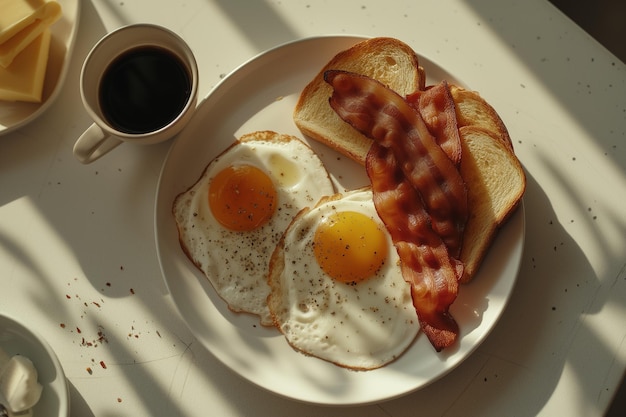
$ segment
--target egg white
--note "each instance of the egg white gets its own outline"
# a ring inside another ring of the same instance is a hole
[[[269,132],[256,132],[242,138],[209,164],[199,180],[188,190],[177,197],[172,208],[178,228],[181,245],[189,258],[205,274],[216,291],[232,311],[256,314],[264,326],[273,324],[266,300],[270,291],[267,281],[269,259],[282,234],[293,218],[302,208],[313,205],[323,196],[333,194],[334,188],[323,163],[309,147],[297,138]],[[239,232],[226,229],[214,217],[208,204],[209,183],[214,176],[227,167],[241,164],[248,164],[259,168],[271,177],[277,190],[277,209],[271,219],[261,227],[249,232]]]
[[[323,218],[337,211],[355,211],[366,215],[375,221],[385,230],[375,210],[371,190],[357,190],[345,194],[339,199],[325,201],[312,209],[299,214],[289,227],[273,256],[270,277],[271,295],[268,302],[277,325],[291,346],[302,352],[351,369],[364,370],[378,368],[396,359],[410,346],[419,331],[419,323],[411,297],[409,284],[404,281],[399,266],[399,258],[388,233],[388,253],[385,263],[374,276],[360,282],[348,284],[336,281],[327,275],[317,263],[313,249],[313,243],[316,227]]]

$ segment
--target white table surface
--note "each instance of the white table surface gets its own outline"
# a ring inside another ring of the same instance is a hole
[[[70,385],[72,416],[273,416],[277,415],[402,417],[417,416],[600,416],[607,408],[626,368],[626,66],[545,0],[303,1],[241,1],[83,0],[78,35],[66,83],[56,102],[35,121],[0,138],[0,311],[19,318],[43,335],[58,354]],[[83,166],[71,154],[74,141],[91,123],[80,102],[78,83],[81,64],[90,48],[108,31],[135,22],[152,22],[175,30],[193,47],[201,70],[200,96],[206,95],[223,76],[253,56],[276,45],[299,38],[325,34],[352,34],[396,37],[455,74],[494,105],[506,123],[529,179],[525,197],[526,243],[518,281],[504,315],[484,343],[454,371],[420,391],[380,404],[346,408],[327,408],[286,400],[250,384],[219,363],[197,342],[178,315],[163,283],[155,250],[153,207],[159,172],[171,142],[149,147],[122,146],[94,164]]]

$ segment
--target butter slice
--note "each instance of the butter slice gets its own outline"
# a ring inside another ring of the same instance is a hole
[[[0,40],[0,66],[7,68],[16,56],[23,50],[47,28],[59,19],[62,13],[61,5],[55,1],[48,1],[31,14],[27,16],[27,19],[22,19],[21,22],[30,22],[3,42]],[[12,0],[14,6],[28,2],[27,0]],[[0,5],[7,2],[9,0],[0,0]],[[20,9],[24,12],[29,8],[27,7]],[[12,32],[8,30],[5,33],[9,34]],[[18,27],[16,24],[11,27]],[[5,18],[0,18],[0,20],[5,20]]]
[[[44,81],[49,53],[51,36],[50,29],[46,29],[41,35],[32,42],[19,54],[15,58],[10,66],[6,68],[0,67],[0,100],[13,101],[41,102]]]
[[[5,42],[24,28],[29,25],[37,19],[39,19],[46,13],[46,9],[52,1],[44,0],[0,0],[0,9],[3,13],[0,13],[0,44]]]

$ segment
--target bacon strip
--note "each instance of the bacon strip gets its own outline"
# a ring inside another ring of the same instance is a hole
[[[423,91],[418,91],[406,97],[406,101],[414,108],[419,111],[430,132],[443,150],[455,165],[459,165],[461,158],[461,145],[456,114],[456,107],[447,83],[444,79],[442,82]]]
[[[446,246],[430,226],[429,216],[418,193],[405,178],[392,151],[374,142],[369,151],[366,160],[366,169],[372,185],[374,204],[379,215],[389,231],[400,258],[403,278],[411,285],[412,298],[422,330],[437,352],[451,345],[456,341],[459,330],[456,322],[449,312],[449,307],[456,298],[458,290],[458,280],[462,274],[462,264],[449,256]]]
[[[433,138],[419,113],[400,96],[377,81],[368,77],[343,71],[331,70],[325,73],[325,80],[332,86],[334,90],[329,102],[340,117],[362,133],[393,152],[406,178],[419,193],[430,216],[433,230],[442,238],[452,255],[459,257],[464,227],[468,216],[467,199],[467,190],[457,168]]]
[[[400,257],[403,277],[411,286],[411,293],[422,329],[435,349],[439,351],[453,344],[458,336],[459,328],[448,310],[458,294],[458,280],[462,273],[462,264],[455,259],[460,251],[462,234],[467,216],[467,191],[456,166],[432,136],[420,114],[401,97],[375,80],[362,76],[341,71],[327,71],[324,78],[334,89],[329,103],[340,117],[374,141],[366,158],[366,169],[372,185],[375,207],[391,236]]]

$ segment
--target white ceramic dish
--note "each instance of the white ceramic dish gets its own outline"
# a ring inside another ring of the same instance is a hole
[[[248,315],[232,313],[217,295],[207,280],[192,264],[181,250],[171,208],[175,196],[189,187],[197,180],[207,164],[241,134],[257,130],[273,130],[304,138],[292,121],[292,111],[301,90],[333,55],[362,39],[348,36],[330,36],[302,40],[278,47],[258,56],[240,67],[223,80],[202,102],[190,122],[173,144],[162,169],[156,201],[155,222],[157,249],[164,278],[181,315],[200,342],[221,361],[241,376],[270,391],[286,397],[307,402],[328,405],[350,405],[377,402],[399,396],[421,388],[444,375],[464,360],[483,341],[502,313],[515,283],[522,252],[524,236],[524,219],[523,208],[517,211],[498,236],[474,283],[462,287],[452,311],[461,328],[460,344],[448,351],[437,354],[424,336],[420,334],[410,349],[398,360],[383,368],[366,372],[349,371],[318,359],[305,356],[292,350],[278,330],[260,327],[257,319]],[[322,158],[340,190],[366,185],[368,180],[363,168],[321,145],[309,142]],[[420,58],[431,83],[445,78],[459,82],[454,76],[426,58]]]
[[[32,410],[35,417],[69,417],[70,402],[67,381],[63,370],[56,355],[47,342],[34,331],[29,329],[23,324],[13,318],[0,314],[0,347],[11,356],[18,354],[23,355],[31,360],[38,372],[38,379],[43,387],[41,398]]]
[[[46,73],[43,90],[42,103],[12,102],[0,101],[0,135],[8,133],[34,120],[46,110],[54,101],[58,95],[65,80],[69,65],[70,57],[72,53],[78,28],[81,0],[57,0],[62,8],[62,17],[51,26],[51,40],[49,60]]]

